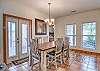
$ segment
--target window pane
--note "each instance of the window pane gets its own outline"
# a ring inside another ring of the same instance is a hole
[[[67,35],[73,35],[73,25],[67,25]]]
[[[83,35],[96,35],[96,23],[94,22],[92,23],[87,23],[83,24]]]
[[[28,49],[28,37],[27,32],[28,34],[27,27],[28,27],[27,24],[22,24],[22,54],[25,53],[27,53]]]
[[[70,24],[66,25],[65,30],[65,34],[68,38],[69,37],[70,46],[76,46],[76,24],[71,24],[69,25]]]
[[[86,48],[95,49],[96,45],[96,36],[83,36],[83,45],[82,43],[83,48]]]
[[[8,45],[9,51],[9,57],[12,57],[16,55],[16,51],[15,40],[15,23],[13,22],[8,22],[8,40],[9,44],[8,42],[9,47]]]
[[[66,36],[69,38],[70,46],[71,46],[75,45],[73,43],[73,36]]]

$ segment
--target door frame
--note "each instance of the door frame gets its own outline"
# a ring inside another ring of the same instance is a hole
[[[32,38],[32,20],[30,19],[25,18],[17,16],[7,14],[3,14],[3,61],[6,65],[8,62],[7,60],[8,56],[7,58],[7,53],[8,49],[7,51],[8,43],[7,42],[8,40],[7,33],[8,35],[7,31],[8,27],[7,29],[7,17],[12,17],[20,19],[27,20],[29,21],[29,42]]]

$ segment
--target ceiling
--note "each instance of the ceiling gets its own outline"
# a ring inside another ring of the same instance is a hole
[[[82,12],[86,11],[100,8],[100,0],[50,0],[52,1],[48,0],[17,0],[18,2],[25,5],[37,10],[45,14],[48,14],[48,3],[49,1],[52,2],[51,7],[51,14],[52,18],[55,18],[67,15],[70,15],[74,13]],[[75,10],[77,11],[75,12],[70,12],[74,10]]]

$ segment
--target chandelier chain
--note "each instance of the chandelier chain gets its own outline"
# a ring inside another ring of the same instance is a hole
[[[49,7],[49,21],[51,18],[50,9],[51,11],[50,7],[51,3],[50,2],[48,3]]]

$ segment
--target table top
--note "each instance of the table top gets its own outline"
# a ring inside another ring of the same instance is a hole
[[[42,51],[44,51],[55,48],[55,42],[53,41],[51,42],[47,42],[40,44],[39,43],[38,49]]]

